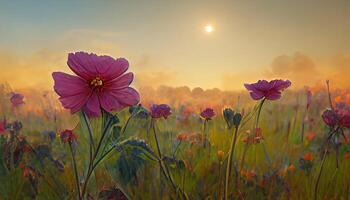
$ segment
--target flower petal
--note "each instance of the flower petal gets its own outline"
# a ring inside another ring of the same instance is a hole
[[[103,92],[99,94],[100,104],[101,102],[101,107],[108,112],[117,111],[122,109],[123,108],[122,106],[115,97],[108,92]]]
[[[52,76],[54,80],[54,89],[59,96],[60,96],[59,100],[60,100],[64,108],[69,109],[70,109],[72,113],[79,111],[84,105],[86,103],[91,92],[88,86],[84,80],[78,77],[67,74],[60,72],[53,72]]]
[[[121,75],[128,69],[129,64],[127,60],[123,58],[115,59],[109,56],[98,56],[95,54],[91,54],[83,52],[77,52],[75,53],[71,53],[69,54],[67,63],[71,70],[79,76],[86,80],[90,80],[99,76],[105,80],[112,80],[119,77]]]
[[[291,86],[291,82],[289,80],[283,81],[285,80],[275,80],[271,81],[272,86],[273,84],[273,89],[278,90],[283,90]]]
[[[281,97],[281,93],[280,91],[272,90],[270,91],[265,95],[266,99],[271,100],[276,100],[280,98]]]
[[[104,86],[104,88],[110,90],[110,89],[114,90],[121,89],[128,87],[131,83],[133,81],[134,77],[133,73],[129,72],[111,81],[107,82]]]
[[[99,99],[97,94],[95,93],[97,92],[93,92],[87,102],[84,108],[84,112],[86,113],[88,117],[93,118],[91,117],[96,117],[100,116],[101,112]]]
[[[264,97],[264,93],[263,93],[259,91],[254,91],[250,92],[250,97],[251,95],[252,99],[257,100],[259,100],[263,98]]]
[[[115,98],[117,99],[120,104],[124,107],[135,105],[136,105],[139,103],[140,99],[140,97],[137,91],[134,89],[130,87],[125,88],[120,90],[112,90],[110,94]]]

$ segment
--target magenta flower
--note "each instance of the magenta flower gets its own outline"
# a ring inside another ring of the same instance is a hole
[[[328,126],[333,127],[338,126],[342,128],[350,128],[350,107],[342,105],[337,105],[334,110],[328,109],[323,112],[322,116],[323,120]]]
[[[22,94],[16,93],[13,92],[11,97],[10,100],[13,106],[16,107],[20,105],[24,104],[24,96]]]
[[[207,108],[201,112],[200,115],[200,116],[206,120],[211,120],[215,115],[215,114],[214,110],[210,108]]]
[[[330,109],[328,109],[324,111],[322,115],[323,121],[329,126],[334,127],[338,122],[338,117],[336,112]]]
[[[4,120],[2,121],[0,121],[0,135],[3,135],[5,133],[6,129],[6,121]]]
[[[151,107],[151,117],[154,118],[159,118],[164,117],[165,119],[173,113],[171,113],[171,109],[168,105],[164,104],[153,104]]]
[[[109,56],[98,56],[95,54],[90,54],[83,52],[69,53],[67,63],[70,68],[77,76],[75,76],[60,72],[55,72],[52,74],[54,81],[54,89],[60,97],[59,99],[61,102],[64,108],[69,109],[73,113],[83,110],[89,117],[96,117],[100,115],[102,108],[108,112],[114,111],[118,111],[128,106],[136,105],[139,101],[139,96],[138,92],[129,86],[133,80],[133,72],[125,73],[130,65],[126,59],[122,58],[115,59]]]
[[[280,98],[281,97],[281,93],[284,89],[288,88],[291,84],[292,83],[288,80],[284,81],[285,80],[276,80],[278,79],[270,81],[263,80],[259,80],[258,82],[250,84],[244,84],[245,88],[250,91],[250,96],[255,100],[259,100],[263,98],[270,100],[276,100]]]

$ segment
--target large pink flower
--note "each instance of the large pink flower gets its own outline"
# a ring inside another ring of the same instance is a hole
[[[69,53],[67,63],[70,68],[77,76],[75,76],[60,72],[55,72],[52,74],[54,81],[54,89],[60,97],[59,99],[64,107],[74,113],[82,109],[89,117],[96,117],[100,115],[102,108],[108,112],[120,110],[128,106],[135,105],[139,102],[139,96],[138,92],[129,86],[133,80],[133,72],[125,73],[130,65],[126,59],[122,58],[115,59],[109,56],[97,56],[96,54],[81,52]]]
[[[292,84],[289,80],[280,80],[276,79],[276,80],[269,81],[263,80],[259,80],[258,82],[250,84],[244,84],[245,88],[250,91],[250,96],[255,100],[259,100],[263,98],[265,98],[269,100],[276,100],[280,98],[281,96],[281,91],[282,91],[287,88]]]

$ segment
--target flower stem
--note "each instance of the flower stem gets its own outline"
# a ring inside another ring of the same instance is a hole
[[[159,159],[158,163],[159,162],[161,173],[163,173],[166,178],[168,179],[171,184],[171,185],[175,192],[177,192],[177,188],[178,189],[174,181],[166,164],[163,163],[163,159],[158,140],[155,128],[155,122],[152,118],[151,125],[153,131],[154,137],[156,143]],[[184,191],[180,191],[183,195],[185,197],[187,196],[182,192]]]
[[[325,161],[328,151],[327,147],[323,155],[322,160],[321,167],[317,177],[316,183],[314,191],[314,200],[317,200],[318,194],[317,194],[319,183],[323,169]]]
[[[327,89],[328,97],[331,109],[334,110],[332,102],[331,97],[330,89],[329,80],[326,81],[327,87]]]
[[[74,171],[76,182],[77,189],[78,195],[78,199],[80,200],[82,199],[80,191],[80,185],[78,176],[78,172],[76,162],[75,156],[73,151],[72,144],[73,143],[69,142],[69,146],[72,157],[72,160]]]
[[[90,162],[88,170],[85,181],[83,187],[82,192],[82,196],[84,197],[86,192],[87,186],[90,178],[96,166],[94,163],[99,153],[99,151],[103,142],[104,138],[107,133],[112,122],[112,120],[110,117],[102,132],[102,134],[97,147],[96,150],[91,158],[91,162]],[[92,130],[87,129],[90,131]],[[99,161],[101,161],[100,159]]]
[[[203,147],[206,148],[207,136],[207,120],[205,119],[203,127]]]
[[[260,103],[258,109],[256,121],[255,126],[255,128],[258,128],[259,120],[262,108],[264,103],[266,99],[264,98]]]
[[[234,136],[232,140],[231,147],[229,153],[228,161],[226,170],[225,187],[225,200],[229,199],[228,198],[229,179],[231,170],[232,162],[232,158],[234,154],[234,151],[237,138],[238,132],[238,127],[239,126],[235,127],[235,131]]]

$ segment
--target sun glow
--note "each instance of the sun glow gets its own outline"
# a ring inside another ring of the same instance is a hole
[[[205,26],[205,31],[208,33],[210,33],[214,31],[214,29],[212,25],[209,24]]]

